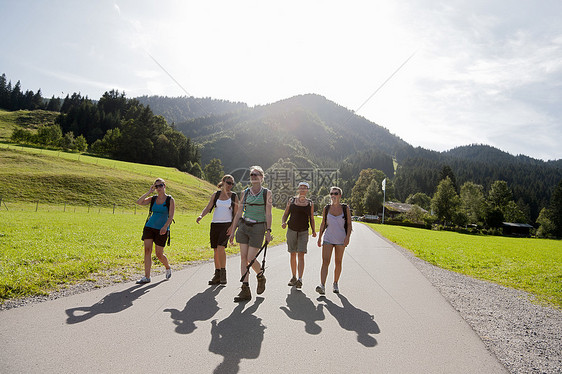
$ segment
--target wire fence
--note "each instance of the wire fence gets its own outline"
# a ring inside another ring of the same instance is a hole
[[[144,215],[148,214],[149,207],[140,205],[133,203],[125,205],[112,204],[106,205],[82,205],[69,202],[60,204],[50,204],[37,201],[8,201],[0,196],[0,212],[55,212],[89,214],[124,214],[135,215],[137,214]],[[189,209],[176,208],[176,214],[185,214],[197,212],[195,209],[187,210]]]

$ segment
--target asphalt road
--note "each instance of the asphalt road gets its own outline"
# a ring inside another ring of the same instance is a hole
[[[228,283],[224,288],[206,285],[213,272],[212,261],[174,272],[169,282],[161,275],[153,278],[152,283],[141,286],[131,283],[121,284],[81,294],[0,312],[0,373],[7,373],[375,373],[503,373],[507,372],[468,325],[419,271],[391,244],[362,224],[355,224],[350,244],[345,253],[339,294],[334,294],[329,286],[324,298],[314,291],[319,281],[320,251],[314,238],[309,241],[303,288],[299,291],[286,285],[290,278],[289,259],[285,244],[269,248],[267,255],[267,285],[265,293],[258,297],[255,293],[256,281],[253,272],[251,279],[253,300],[236,305],[233,301],[239,290],[239,256],[228,258]],[[330,285],[333,278],[333,263],[327,280]]]

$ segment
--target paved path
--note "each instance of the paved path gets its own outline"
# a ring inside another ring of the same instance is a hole
[[[55,300],[0,312],[0,372],[9,373],[349,373],[507,373],[502,365],[488,352],[479,338],[429,282],[395,247],[363,225],[355,224],[350,247],[346,248],[339,296],[328,289],[325,297],[320,297],[314,290],[319,278],[320,252],[314,241],[310,240],[302,292],[286,286],[290,276],[288,256],[285,244],[270,248],[267,257],[267,288],[262,298],[255,295],[255,275],[250,279],[254,298],[246,304],[236,304],[232,301],[239,288],[239,257],[228,258],[228,286],[212,288],[206,284],[214,270],[211,262],[174,272],[170,281],[163,281],[163,276],[155,277],[151,284],[140,286],[133,283],[122,284]],[[333,264],[327,280],[332,284]]]

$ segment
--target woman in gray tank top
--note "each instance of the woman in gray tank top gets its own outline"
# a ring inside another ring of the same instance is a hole
[[[318,237],[318,247],[322,246],[321,284],[316,287],[316,291],[322,295],[325,295],[325,286],[329,265],[331,260],[332,252],[335,252],[335,265],[333,289],[334,293],[339,293],[338,281],[342,270],[342,261],[345,248],[348,245],[352,229],[351,215],[349,206],[340,203],[342,191],[339,187],[331,187],[330,196],[331,200],[331,204],[324,208],[323,217]],[[324,234],[324,242],[321,241]]]

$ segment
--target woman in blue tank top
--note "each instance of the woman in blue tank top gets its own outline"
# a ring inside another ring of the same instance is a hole
[[[164,249],[169,233],[169,227],[173,219],[175,210],[175,203],[173,198],[165,194],[165,181],[159,177],[150,188],[148,192],[142,196],[137,200],[137,204],[142,205],[150,205],[152,202],[152,213],[147,220],[143,232],[142,239],[144,243],[144,260],[145,276],[136,282],[139,284],[149,283],[151,280],[150,275],[151,271],[153,244],[155,248],[157,258],[162,262],[166,269],[166,279],[171,278],[171,268],[164,253]],[[151,196],[155,190],[157,195]],[[166,205],[169,200],[169,206]]]

